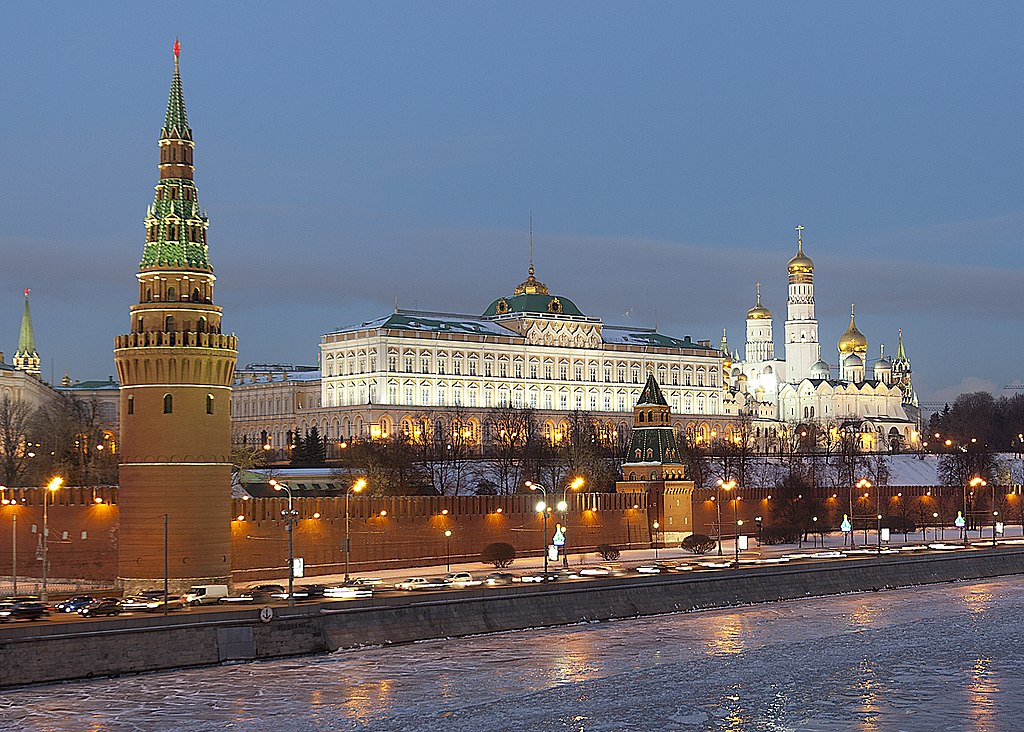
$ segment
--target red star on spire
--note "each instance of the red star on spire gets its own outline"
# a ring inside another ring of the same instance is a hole
[[[28,298],[30,291],[30,289],[29,288],[25,288],[24,293],[25,298]]]
[[[176,38],[173,48],[173,52],[176,59],[180,56],[180,49],[181,51],[180,41]]]

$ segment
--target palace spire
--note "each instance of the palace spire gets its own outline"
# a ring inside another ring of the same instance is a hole
[[[37,376],[41,375],[40,358],[36,350],[34,331],[32,323],[29,302],[29,291],[27,287],[24,291],[24,305],[19,336],[18,347],[13,360],[13,364],[15,368]]]

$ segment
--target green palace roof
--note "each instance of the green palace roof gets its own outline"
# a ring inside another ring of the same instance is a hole
[[[580,316],[584,315],[570,298],[541,293],[525,294],[525,293],[497,299],[490,304],[483,314],[484,317],[500,316],[510,313],[524,313],[555,314],[575,316]]]

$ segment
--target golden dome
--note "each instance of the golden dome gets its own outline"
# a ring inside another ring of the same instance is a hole
[[[814,266],[812,260],[803,253],[802,248],[802,234],[803,226],[797,226],[798,236],[798,252],[788,263],[787,269],[790,275],[799,274],[813,274]]]
[[[757,301],[754,307],[748,310],[747,319],[771,319],[772,315],[770,311],[761,304],[761,300],[760,283],[757,283]]]
[[[851,320],[848,328],[839,339],[838,344],[838,348],[839,352],[844,354],[857,353],[866,354],[868,346],[867,338],[860,332],[855,323],[854,309],[854,305],[851,305]]]

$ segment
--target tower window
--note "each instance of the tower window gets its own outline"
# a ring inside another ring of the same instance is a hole
[[[127,398],[127,414],[131,415],[134,414],[134,397],[130,395]]]
[[[165,332],[173,332],[175,328],[174,316],[166,316],[165,321]]]
[[[176,291],[174,287],[167,287],[167,298],[166,296],[167,301],[175,301],[176,297]]]
[[[200,292],[198,288],[194,288],[192,294],[191,298],[192,302],[199,302],[200,298]]]
[[[173,411],[173,398],[171,394],[165,394],[163,398],[163,414],[171,414]]]
[[[209,416],[214,414],[214,398],[210,393],[206,397],[206,412]]]
[[[205,332],[206,330],[207,321],[205,317],[201,317],[198,319],[197,328],[198,332]]]

